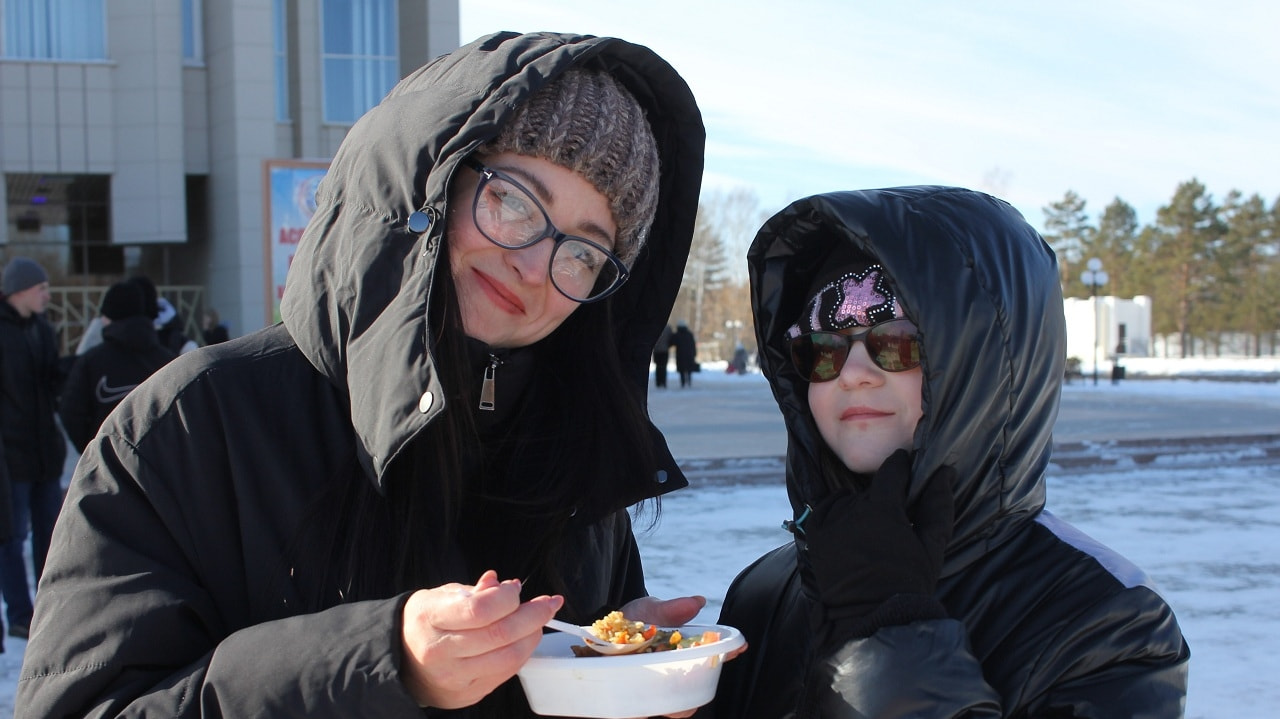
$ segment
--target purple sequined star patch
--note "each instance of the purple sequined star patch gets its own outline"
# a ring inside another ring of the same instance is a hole
[[[871,326],[877,323],[905,316],[898,304],[895,295],[881,266],[875,264],[858,271],[848,272],[822,287],[807,304],[806,311],[799,322],[787,330],[787,337],[793,337],[806,332],[842,330],[854,326]]]

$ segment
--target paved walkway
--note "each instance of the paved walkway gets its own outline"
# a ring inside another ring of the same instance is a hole
[[[1221,393],[1192,387],[1196,380],[1178,380],[1167,394],[1152,392],[1153,383],[1171,381],[1127,380],[1118,385],[1077,383],[1065,387],[1054,440],[1059,444],[1151,439],[1174,440],[1280,434],[1280,384],[1213,383],[1224,388]],[[650,414],[663,432],[677,460],[764,457],[782,457],[786,450],[785,427],[766,381],[759,375],[702,377],[695,375],[693,388],[650,389]]]

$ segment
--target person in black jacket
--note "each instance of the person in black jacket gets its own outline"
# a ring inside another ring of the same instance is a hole
[[[671,338],[671,345],[675,352],[677,373],[679,374],[681,388],[691,387],[692,375],[697,369],[696,355],[697,357],[696,339],[684,320],[680,320]]]
[[[705,134],[697,106],[685,81],[652,50],[614,38],[548,33],[500,33],[479,39],[410,73],[349,130],[316,193],[316,209],[290,267],[281,305],[282,323],[179,357],[127,395],[87,447],[74,474],[37,607],[15,702],[18,716],[423,717],[423,706],[470,716],[531,716],[515,673],[533,652],[550,617],[585,624],[613,608],[660,625],[687,622],[705,605],[701,597],[649,598],[627,508],[688,484],[645,408],[650,353],[677,295],[696,217]]]
[[[47,273],[41,265],[27,257],[14,257],[6,264],[0,283],[0,416],[0,500],[0,590],[4,596],[10,636],[26,637],[33,612],[24,551],[25,540],[30,533],[32,574],[39,582],[63,496],[61,483],[67,444],[54,414],[63,378],[53,326],[42,316],[51,298]]]
[[[99,311],[102,320],[103,342],[75,359],[64,387],[58,411],[64,429],[77,451],[83,452],[107,416],[125,396],[157,370],[175,357],[175,353],[160,345],[152,320],[145,313],[143,292],[135,283],[120,282],[111,286],[103,297]]]
[[[1045,482],[1065,360],[1065,323],[1055,255],[1010,205],[982,193],[947,187],[908,187],[818,195],[795,202],[765,223],[747,254],[760,360],[788,427],[787,489],[792,502],[791,541],[760,558],[734,579],[719,621],[743,629],[751,652],[724,667],[715,705],[699,717],[1178,717],[1184,708],[1189,651],[1172,611],[1140,569],[1045,510]]]
[[[667,385],[667,380],[669,359],[672,342],[672,331],[670,325],[665,325],[653,349],[653,355],[655,387],[665,389]]]

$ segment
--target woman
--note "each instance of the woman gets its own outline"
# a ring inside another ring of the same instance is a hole
[[[723,669],[714,712],[720,717],[1085,717],[1180,716],[1185,696],[1189,651],[1170,608],[1138,568],[1045,510],[1045,480],[1066,352],[1063,312],[1055,256],[1038,234],[1006,202],[959,188],[909,187],[818,195],[794,203],[764,224],[748,253],[760,362],[786,420],[789,436],[786,485],[793,504],[792,541],[759,559],[736,579],[726,598],[720,621],[742,628],[753,651]]]
[[[469,708],[472,716],[528,715],[515,675],[552,615],[580,624],[618,606],[648,621],[687,622],[701,607],[701,598],[647,599],[626,507],[686,484],[643,407],[649,352],[674,303],[696,213],[705,132],[687,84],[651,50],[615,39],[571,35],[502,33],[476,41],[408,76],[350,130],[318,191],[317,208],[291,267],[282,306],[282,324],[180,358],[128,397],[91,444],[76,471],[38,608],[16,706],[29,715],[422,716],[419,707]]]

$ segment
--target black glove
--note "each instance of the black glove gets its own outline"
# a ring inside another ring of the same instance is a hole
[[[907,508],[907,489],[912,463],[908,451],[899,450],[884,461],[865,491],[838,490],[813,505],[810,515],[793,528],[803,589],[821,608],[814,620],[817,626],[841,623],[840,632],[847,636],[868,636],[880,627],[945,616],[940,603],[933,597],[940,574],[944,551],[951,537],[954,518],[952,483],[955,473],[950,467],[942,467],[929,478],[915,506]]]

